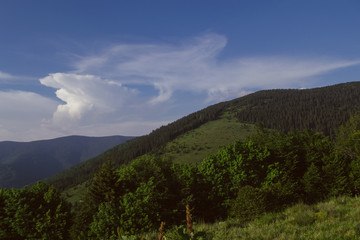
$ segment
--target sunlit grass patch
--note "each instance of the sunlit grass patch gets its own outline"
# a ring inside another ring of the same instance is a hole
[[[227,239],[255,239],[298,240],[303,240],[314,239],[319,240],[342,239],[360,239],[360,199],[348,197],[338,197],[327,201],[312,205],[308,205],[301,203],[294,205],[279,213],[267,213],[253,221],[246,224],[242,224],[235,219],[230,219],[226,221],[209,224],[202,223],[198,224],[194,224],[194,231],[206,231],[214,240]]]
[[[219,148],[229,145],[238,139],[243,139],[249,136],[255,132],[255,125],[242,123],[230,115],[228,114],[219,119],[204,124],[198,128],[190,131],[178,137],[174,140],[170,142],[161,150],[162,155],[174,160],[174,162],[183,163],[199,163],[208,155],[216,153]]]

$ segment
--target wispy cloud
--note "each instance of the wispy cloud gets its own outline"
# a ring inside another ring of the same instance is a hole
[[[33,77],[26,76],[14,75],[0,70],[0,83],[23,83],[21,82],[32,80],[30,81],[36,82],[39,80]]]
[[[242,92],[251,89],[300,87],[311,85],[310,78],[333,70],[358,64],[360,61],[355,61],[321,58],[304,58],[277,56],[255,57],[242,57],[226,60],[219,60],[218,56],[226,46],[227,40],[224,36],[216,34],[207,34],[187,41],[183,43],[171,45],[165,44],[120,44],[104,50],[101,54],[94,56],[88,56],[84,57],[74,65],[78,74],[92,74],[98,76],[103,76],[125,84],[152,85],[159,91],[149,102],[158,103],[169,100],[176,91],[206,92],[210,96],[214,96],[215,93],[226,98],[236,97]]]
[[[46,105],[46,114],[39,114],[39,120],[44,131],[66,134],[99,135],[125,134],[130,135],[144,134],[159,126],[184,115],[184,111],[178,111],[179,106],[183,109],[192,109],[194,104],[200,109],[208,104],[245,95],[254,90],[274,88],[290,88],[313,87],[315,78],[335,70],[360,64],[359,61],[319,57],[315,58],[309,58],[290,56],[239,57],[230,59],[219,58],[220,54],[227,44],[227,37],[217,34],[207,34],[173,44],[118,44],[98,51],[98,54],[79,57],[73,64],[73,72],[52,73],[39,80],[41,84],[56,89],[56,97],[62,101],[56,102],[46,99],[42,102],[43,96],[31,95],[40,106]],[[26,99],[24,92],[14,94],[22,99],[19,104]],[[5,73],[0,72],[0,78],[12,76]],[[6,93],[0,93],[0,101],[4,103],[1,97],[5,97]],[[327,84],[317,82],[315,86]],[[183,98],[184,94],[188,97]]]
[[[12,79],[16,77],[8,73],[6,73],[2,71],[0,71],[0,80],[5,79]]]

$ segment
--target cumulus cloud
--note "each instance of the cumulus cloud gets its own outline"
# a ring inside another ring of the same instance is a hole
[[[44,85],[49,87],[56,88],[56,96],[65,103],[59,104],[56,111],[53,115],[53,123],[58,126],[67,127],[76,124],[88,124],[113,117],[113,113],[125,112],[126,108],[133,103],[125,101],[131,99],[135,99],[137,94],[136,90],[126,88],[120,83],[103,79],[97,76],[91,75],[82,75],[70,73],[55,73],[39,80]]]
[[[88,135],[105,135],[112,131],[116,134],[144,134],[161,125],[184,115],[173,110],[181,105],[183,109],[195,104],[200,108],[212,103],[227,99],[245,95],[255,90],[274,88],[290,88],[313,87],[313,78],[337,69],[360,64],[360,61],[324,58],[303,58],[283,56],[240,57],[229,59],[219,58],[220,54],[227,44],[227,37],[216,34],[206,34],[183,42],[172,44],[118,44],[99,51],[98,54],[80,57],[73,64],[74,70],[70,72],[50,74],[39,81],[44,85],[56,89],[56,96],[61,100],[53,114],[44,125],[49,129],[60,129],[64,132]],[[181,98],[185,92],[196,98]]]

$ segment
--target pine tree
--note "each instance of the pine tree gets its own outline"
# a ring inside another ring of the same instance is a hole
[[[323,187],[322,180],[319,169],[318,169],[314,163],[311,163],[304,175],[302,181],[304,185],[305,197],[306,201],[311,203],[316,201],[320,199],[323,195]]]
[[[97,206],[103,202],[113,202],[119,195],[117,191],[117,185],[118,175],[114,166],[111,160],[107,160],[101,167],[98,173],[95,174],[92,184],[89,188],[88,193],[90,198]]]

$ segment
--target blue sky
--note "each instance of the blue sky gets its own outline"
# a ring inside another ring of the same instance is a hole
[[[201,1],[143,1],[41,0],[3,0],[0,5],[0,140],[29,141],[71,135],[103,136],[110,135],[141,135],[195,111],[218,102],[235,98],[262,89],[285,88],[310,88],[360,80],[360,1],[302,0]]]

